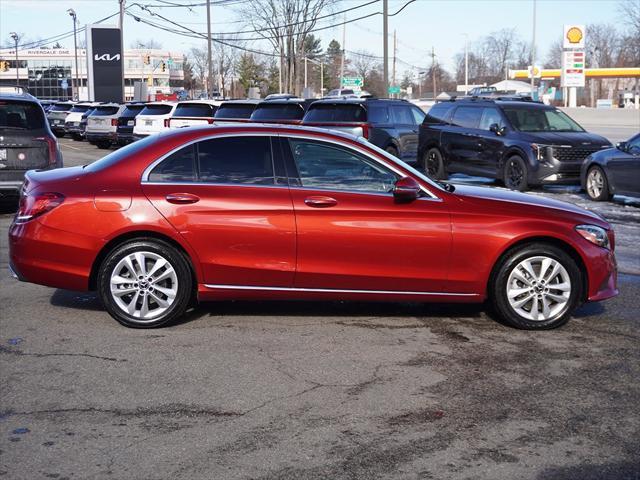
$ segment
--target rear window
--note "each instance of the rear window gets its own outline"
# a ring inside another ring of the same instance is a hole
[[[140,113],[144,108],[146,106],[142,105],[127,105],[123,111],[122,116],[130,117],[134,117]]]
[[[447,123],[449,113],[451,109],[454,105],[453,103],[440,103],[431,107],[425,118],[424,122],[427,124],[438,124]]]
[[[178,104],[175,111],[173,115],[175,117],[212,117],[215,112],[216,107],[208,104],[199,104],[194,103],[190,104]]]
[[[317,104],[311,106],[304,118],[304,122],[356,122],[361,123],[367,121],[367,113],[365,108],[359,104]]]
[[[52,111],[69,111],[74,106],[70,104],[56,104],[49,110]]]
[[[257,106],[254,104],[222,104],[218,109],[213,118],[244,119],[249,119]]]
[[[171,105],[146,105],[140,113],[140,115],[166,115],[172,112],[173,106]]]
[[[304,109],[301,105],[296,103],[288,104],[272,104],[264,103],[257,106],[251,116],[252,120],[260,121],[267,120],[301,120],[304,115]]]
[[[112,106],[108,106],[110,107],[104,106],[106,107],[97,107],[92,115],[93,116],[107,116],[114,115],[118,112],[119,108],[120,107]]]
[[[0,101],[0,128],[31,129],[43,129],[45,123],[43,111],[39,104],[28,102],[13,102]]]
[[[478,128],[481,116],[483,112],[483,108],[477,107],[465,106],[461,106],[456,109],[453,115],[451,123],[457,126],[468,128]]]
[[[78,112],[83,113],[89,110],[90,106],[82,105],[76,105],[71,108],[70,112]]]

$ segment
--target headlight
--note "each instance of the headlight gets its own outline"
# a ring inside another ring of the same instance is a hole
[[[609,249],[609,239],[606,230],[598,226],[592,225],[579,225],[574,228],[581,236],[590,242],[601,247]]]
[[[531,146],[534,153],[538,161],[544,162],[548,162],[553,156],[553,148],[551,145],[547,145],[532,143]]]

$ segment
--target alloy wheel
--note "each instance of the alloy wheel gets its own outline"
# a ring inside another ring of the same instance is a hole
[[[506,286],[507,298],[512,309],[523,318],[534,321],[545,321],[562,315],[568,307],[572,288],[570,277],[564,266],[555,259],[545,256],[535,256],[521,260],[510,273]]]
[[[523,182],[524,173],[518,161],[512,159],[508,161],[505,178],[508,187],[517,187]]]
[[[593,168],[589,173],[587,179],[587,190],[589,195],[593,198],[599,198],[602,193],[604,186],[604,179],[601,171],[597,168]]]
[[[169,261],[159,254],[147,251],[138,251],[125,256],[117,264],[110,275],[110,289],[112,298],[118,307],[125,313],[135,318],[141,323],[150,322],[165,312],[173,303],[178,293],[178,281],[176,271]]]
[[[435,151],[431,150],[428,154],[427,159],[427,172],[430,177],[436,178],[438,174],[440,165],[439,164],[439,159],[438,159]]]

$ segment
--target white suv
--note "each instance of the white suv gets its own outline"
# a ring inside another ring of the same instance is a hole
[[[192,100],[190,101],[183,101],[178,103],[174,112],[169,122],[170,129],[201,125],[212,124],[214,115],[222,101],[206,100]]]
[[[98,148],[105,149],[116,143],[117,120],[126,106],[115,103],[110,103],[97,106],[94,111],[87,118],[86,137],[89,143],[96,145]]]
[[[165,102],[149,102],[145,107],[135,118],[135,125],[133,131],[134,138],[139,139],[162,131],[169,128],[169,120],[173,114],[176,108],[177,103]]]

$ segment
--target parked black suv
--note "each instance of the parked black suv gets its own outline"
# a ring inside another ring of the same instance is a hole
[[[117,120],[116,137],[116,143],[120,146],[126,145],[135,141],[133,131],[135,124],[135,117],[145,108],[145,103],[141,102],[136,102],[134,103],[127,103],[123,111]]]
[[[4,94],[0,95],[0,200],[10,199],[17,200],[23,182],[25,171],[32,169],[50,169],[62,166],[62,158],[57,141],[47,121],[43,108],[36,98],[26,93]]]
[[[429,111],[420,129],[418,156],[419,164],[431,178],[443,179],[453,172],[489,177],[504,181],[506,187],[523,191],[534,185],[580,182],[580,168],[584,159],[592,153],[611,146],[610,142],[601,136],[589,133],[559,109],[526,99],[500,99],[464,98],[435,104]]]
[[[302,125],[320,126],[343,131],[366,138],[368,141],[392,154],[408,163],[415,163],[417,158],[418,136],[419,127],[425,117],[425,113],[420,108],[405,100],[368,98],[343,98],[341,99],[327,99],[315,101],[310,106],[302,121]]]
[[[294,97],[280,98],[267,99],[257,105],[250,118],[251,122],[264,123],[293,124],[301,124],[306,111],[310,104],[314,102],[314,99],[307,100]]]

